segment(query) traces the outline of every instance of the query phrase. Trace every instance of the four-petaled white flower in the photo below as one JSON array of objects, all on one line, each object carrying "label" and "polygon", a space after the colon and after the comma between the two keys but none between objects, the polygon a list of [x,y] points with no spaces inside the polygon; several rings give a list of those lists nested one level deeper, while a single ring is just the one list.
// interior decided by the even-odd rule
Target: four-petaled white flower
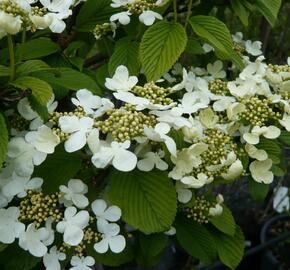
[{"label": "four-petaled white flower", "polygon": [[144,23],[146,26],[150,26],[154,23],[156,19],[162,20],[164,18],[158,13],[150,10],[146,10],[142,12],[139,17],[140,22]]},{"label": "four-petaled white flower", "polygon": [[262,47],[262,42],[258,41],[255,41],[253,42],[249,40],[248,39],[245,43],[245,47],[247,52],[252,55],[254,56],[258,56],[262,54],[263,53],[261,49]]},{"label": "four-petaled white flower", "polygon": [[59,251],[58,251],[56,246],[54,246],[50,249],[49,253],[46,253],[43,258],[43,263],[46,268],[46,270],[61,270],[61,266],[59,261],[62,261],[66,259],[66,254]]},{"label": "four-petaled white flower", "polygon": [[128,140],[120,144],[114,140],[110,145],[105,142],[101,142],[99,148],[92,149],[91,145],[90,148],[94,154],[91,159],[93,164],[98,168],[104,168],[111,164],[117,169],[121,171],[132,171],[136,166],[137,162],[137,158],[135,154],[128,150],[127,150],[130,146],[131,142]]},{"label": "four-petaled white flower", "polygon": [[33,131],[29,132],[25,135],[25,140],[32,145],[39,151],[44,153],[51,154],[53,153],[55,148],[60,142],[60,138],[55,134],[53,132],[50,128],[45,125],[43,125],[39,127],[37,131]]},{"label": "four-petaled white flower", "polygon": [[17,239],[25,229],[25,225],[22,223],[18,221],[18,219],[20,215],[20,210],[16,207],[13,206],[6,209],[0,209],[0,242],[4,243],[5,244],[10,244],[14,242],[16,237]]},{"label": "four-petaled white flower", "polygon": [[76,246],[82,241],[84,234],[83,229],[88,225],[89,221],[89,214],[87,211],[83,210],[77,212],[77,209],[74,207],[67,207],[64,214],[64,219],[58,223],[56,227],[57,231],[64,234],[63,237],[64,242],[72,246]]},{"label": "four-petaled white flower", "polygon": [[22,198],[26,196],[27,195],[27,191],[30,190],[38,189],[42,186],[43,182],[43,179],[41,178],[36,177],[31,179],[30,176],[20,176],[18,175],[14,172],[11,177],[11,179],[2,189],[3,194],[7,197],[13,197],[17,195],[17,197]]},{"label": "four-petaled white flower", "polygon": [[138,161],[137,166],[139,170],[144,171],[150,171],[154,169],[155,166],[158,169],[163,171],[168,169],[168,164],[163,160],[162,159],[165,155],[166,154],[162,151],[158,151],[160,152],[148,152],[144,155],[142,159]]},{"label": "four-petaled white flower", "polygon": [[222,204],[224,201],[224,199],[222,195],[220,194],[219,193],[216,197],[216,202],[217,202],[214,207],[210,207],[209,212],[209,216],[218,216],[222,214],[223,210]]},{"label": "four-petaled white flower", "polygon": [[73,152],[77,151],[84,147],[87,141],[87,137],[89,134],[93,129],[94,121],[93,119],[89,117],[85,117],[79,118],[76,116],[62,116],[59,120],[59,124],[61,129],[64,133],[68,133],[71,134],[67,140],[65,142],[65,150],[70,153]]},{"label": "four-petaled white flower", "polygon": [[260,183],[269,184],[273,182],[274,176],[272,171],[271,170],[272,165],[273,163],[271,159],[265,159],[267,160],[259,161],[257,160],[252,162],[249,167],[249,169],[254,180]]},{"label": "four-petaled white flower", "polygon": [[202,187],[207,184],[211,183],[213,180],[213,178],[212,177],[208,177],[207,175],[203,173],[199,173],[196,178],[192,176],[187,176],[182,178],[181,181],[183,183],[192,188],[196,188],[197,189]]},{"label": "four-petaled white flower", "polygon": [[192,192],[187,185],[186,185],[179,181],[177,181],[176,184],[175,188],[177,193],[177,198],[179,202],[184,203],[184,204],[189,202],[192,198]]},{"label": "four-petaled white flower", "polygon": [[130,0],[112,0],[111,7],[116,8],[117,8],[128,5],[130,2]]},{"label": "four-petaled white flower", "polygon": [[59,188],[61,192],[62,193],[60,198],[59,199],[60,203],[62,203],[67,207],[74,205],[79,208],[82,209],[86,207],[89,203],[88,199],[85,195],[88,191],[88,186],[80,180],[78,179],[72,179],[68,181],[68,186],[62,185]]},{"label": "four-petaled white flower", "polygon": [[176,146],[175,142],[172,138],[167,135],[170,131],[171,128],[170,127],[167,123],[159,123],[153,128],[145,126],[144,129],[145,136],[147,136],[150,140],[158,142],[164,142],[167,147],[168,151],[174,156],[176,156]]},{"label": "four-petaled white flower", "polygon": [[270,139],[274,139],[279,137],[281,133],[281,130],[275,126],[267,126],[269,127],[264,126],[262,127],[258,126],[254,126],[251,132],[246,133],[243,135],[243,139],[248,143],[254,145],[258,144],[260,140],[260,136],[262,135],[266,138]]},{"label": "four-petaled white flower", "polygon": [[109,249],[113,252],[115,253],[119,253],[123,251],[126,245],[126,241],[123,235],[119,235],[120,229],[120,228],[117,224],[113,223],[109,223],[105,221],[98,224],[98,230],[102,235],[102,240],[98,242],[94,245],[94,249],[99,253],[104,253],[108,251]]},{"label": "four-petaled white flower", "polygon": [[107,203],[103,200],[102,199],[98,199],[94,201],[91,206],[93,211],[97,218],[97,227],[101,226],[103,225],[99,224],[107,221],[114,222],[118,221],[121,217],[121,209],[117,206],[111,206],[107,207]]},{"label": "four-petaled white flower", "polygon": [[207,66],[207,70],[210,75],[214,78],[224,78],[226,77],[226,73],[223,69],[223,65],[222,61],[219,60],[213,63],[214,64],[209,63]]},{"label": "four-petaled white flower", "polygon": [[93,265],[95,265],[95,261],[93,257],[89,256],[83,257],[73,256],[70,263],[72,267],[68,270],[91,270]]},{"label": "four-petaled white flower", "polygon": [[124,12],[117,13],[111,16],[110,19],[111,22],[119,21],[121,25],[126,25],[130,23],[130,17],[132,14],[128,11],[122,11]]},{"label": "four-petaled white flower", "polygon": [[130,91],[138,82],[138,78],[135,76],[129,76],[129,72],[126,66],[120,65],[122,66],[118,66],[113,77],[114,78],[106,78],[105,86],[110,90],[115,91]]},{"label": "four-petaled white flower", "polygon": [[86,114],[94,114],[94,110],[99,109],[102,105],[102,101],[100,97],[98,96],[93,95],[89,90],[85,89],[79,89],[76,94],[76,98],[71,98],[72,102],[75,106],[79,106],[83,108]]},{"label": "four-petaled white flower", "polygon": [[29,225],[28,226],[26,230],[27,231],[22,232],[19,238],[19,246],[23,249],[29,251],[33,256],[38,257],[43,257],[47,252],[47,248],[44,244],[43,241],[44,241],[49,237],[49,233],[47,229],[45,228],[36,229],[35,224],[33,223]]}]

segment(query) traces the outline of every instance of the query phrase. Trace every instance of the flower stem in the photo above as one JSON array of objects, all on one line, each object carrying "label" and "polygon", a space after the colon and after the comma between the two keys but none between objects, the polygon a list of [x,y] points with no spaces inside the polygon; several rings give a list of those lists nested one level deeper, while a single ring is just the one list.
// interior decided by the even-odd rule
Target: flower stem
[{"label": "flower stem", "polygon": [[173,0],[173,4],[174,14],[174,19],[176,23],[178,20],[177,4],[177,0]]},{"label": "flower stem", "polygon": [[186,30],[188,23],[188,22],[192,13],[192,10],[191,12],[193,5],[193,0],[189,0],[188,9],[186,18],[185,22],[185,26],[184,26]]},{"label": "flower stem", "polygon": [[8,46],[10,61],[10,82],[14,80],[15,74],[15,60],[14,47],[12,37],[10,34],[7,34],[7,38]]},{"label": "flower stem", "polygon": [[21,62],[22,61],[23,51],[23,46],[26,40],[26,28],[25,25],[22,31],[21,45],[20,46],[19,53],[18,62]]}]

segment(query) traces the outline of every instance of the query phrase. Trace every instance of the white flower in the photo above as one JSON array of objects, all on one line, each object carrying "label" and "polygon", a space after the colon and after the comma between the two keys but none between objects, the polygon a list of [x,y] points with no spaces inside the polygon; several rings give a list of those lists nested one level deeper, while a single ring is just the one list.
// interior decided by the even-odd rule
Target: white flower
[{"label": "white flower", "polygon": [[213,178],[209,177],[205,174],[203,173],[199,173],[196,178],[192,176],[187,176],[182,178],[181,181],[181,182],[185,184],[189,187],[197,189],[202,187],[207,184],[211,183],[213,180]]},{"label": "white flower", "polygon": [[266,127],[266,126],[261,127],[257,126],[254,126],[252,130],[250,132],[243,134],[243,138],[247,143],[252,144],[254,145],[259,143],[259,138],[262,134],[265,138],[271,139],[274,139],[279,137],[281,133],[281,130],[275,126],[270,126]]},{"label": "white flower", "polygon": [[32,173],[34,169],[34,165],[38,166],[39,165],[46,159],[47,155],[47,154],[36,150],[34,146],[26,142],[24,138],[20,137],[16,137],[11,139],[8,145],[8,150],[7,155],[10,159],[8,161],[8,166],[12,166],[13,170],[15,170],[16,173],[21,176],[30,176]]},{"label": "white flower", "polygon": [[53,15],[52,17],[51,13],[48,13],[42,16],[29,14],[29,18],[33,24],[33,26],[37,29],[45,29],[49,27],[52,23],[53,21]]},{"label": "white flower", "polygon": [[130,142],[128,139],[126,142],[120,143],[114,141],[109,145],[105,143],[102,143],[98,151],[96,152],[91,149],[92,150],[94,154],[92,157],[92,163],[98,168],[104,168],[110,164],[112,164],[117,170],[126,172],[127,171],[132,171],[136,166],[137,162],[137,158],[135,154],[128,150],[127,150],[130,146]]},{"label": "white flower", "polygon": [[274,176],[272,172],[271,173],[272,161],[271,159],[265,159],[267,160],[259,161],[254,161],[250,164],[249,169],[254,180],[260,183],[269,184],[273,182]]},{"label": "white flower", "polygon": [[281,186],[281,187],[275,189],[274,191],[273,208],[279,213],[281,213],[289,210],[290,206],[290,199],[288,195],[289,189],[286,187]]},{"label": "white flower", "polygon": [[217,203],[216,204],[214,207],[210,207],[209,212],[209,216],[217,216],[222,214],[223,210],[222,204],[224,201],[224,199],[222,195],[220,194],[218,194],[216,198]]},{"label": "white flower", "polygon": [[46,270],[61,270],[61,266],[59,261],[61,261],[65,260],[66,257],[65,253],[58,251],[56,246],[54,246],[50,249],[49,253],[46,253],[43,258],[43,263],[46,268]]},{"label": "white flower", "polygon": [[20,210],[16,207],[10,207],[7,209],[0,209],[0,242],[4,243],[5,244],[10,244],[14,242],[15,238],[19,238],[20,234],[25,230],[25,225],[19,222],[18,219],[20,215]]},{"label": "white flower", "polygon": [[290,131],[290,115],[285,113],[283,116],[282,120],[279,120],[280,124],[284,127],[285,127],[285,128],[289,133]]},{"label": "white flower", "polygon": [[93,130],[94,121],[92,118],[88,117],[83,117],[79,119],[77,116],[62,116],[59,120],[59,125],[61,129],[63,132],[71,134],[68,139],[68,140],[65,141],[65,150],[70,153],[79,150],[85,146],[87,139],[88,134]]},{"label": "white flower", "polygon": [[122,66],[118,66],[113,77],[114,78],[106,78],[105,87],[113,91],[130,91],[138,82],[138,78],[135,76],[129,76],[129,72],[126,66],[120,65]]},{"label": "white flower", "polygon": [[150,26],[154,23],[156,19],[162,20],[164,18],[158,13],[150,10],[146,10],[142,12],[139,17],[140,22],[144,23],[146,26]]},{"label": "white flower", "polygon": [[95,261],[93,257],[89,256],[83,257],[74,256],[71,258],[71,262],[70,262],[72,267],[68,270],[91,270],[93,265],[95,265]]},{"label": "white flower", "polygon": [[88,206],[89,202],[87,198],[84,194],[88,193],[88,188],[86,184],[84,184],[81,180],[77,179],[70,179],[68,183],[68,187],[61,185],[59,188],[62,194],[59,200],[61,204],[62,202],[67,207],[74,205],[79,208],[82,209]]},{"label": "white flower", "polygon": [[153,128],[145,126],[144,128],[144,132],[145,134],[150,140],[158,142],[164,142],[167,147],[168,151],[174,156],[176,156],[176,146],[175,142],[172,138],[167,135],[170,131],[171,128],[170,127],[167,123],[159,123]]},{"label": "white flower", "polygon": [[68,207],[65,211],[64,215],[64,219],[58,223],[56,227],[57,231],[64,234],[63,238],[64,242],[72,246],[77,246],[82,240],[84,235],[83,230],[88,224],[89,222],[89,214],[86,210],[82,210],[77,213],[77,209],[74,207]]},{"label": "white flower", "polygon": [[102,106],[102,102],[101,98],[92,94],[93,93],[86,89],[79,89],[76,94],[76,98],[72,98],[72,103],[76,106],[81,106],[84,110],[86,114],[94,114],[94,110],[99,108]]},{"label": "white flower", "polygon": [[192,192],[187,185],[183,184],[183,183],[179,181],[177,182],[176,183],[175,187],[177,194],[177,198],[179,202],[184,203],[184,204],[189,202],[192,198]]},{"label": "white flower", "polygon": [[43,241],[44,241],[48,238],[49,234],[48,230],[45,228],[36,229],[34,223],[33,223],[29,225],[28,226],[26,230],[27,231],[22,232],[19,238],[19,246],[23,249],[29,251],[33,256],[38,257],[43,257],[47,252],[47,248],[44,244]]},{"label": "white flower", "polygon": [[230,165],[227,172],[222,174],[222,177],[227,180],[232,180],[236,179],[241,175],[243,171],[243,167],[242,163],[238,158],[235,162]]},{"label": "white flower", "polygon": [[99,224],[107,221],[114,222],[118,221],[121,217],[121,209],[117,206],[111,206],[107,207],[107,203],[103,200],[102,199],[98,199],[94,201],[91,206],[93,211],[97,218],[97,227],[101,226],[103,225]]},{"label": "white flower", "polygon": [[241,32],[236,32],[236,33],[232,35],[233,41],[237,43],[242,43],[243,41],[243,33]]},{"label": "white flower", "polygon": [[109,110],[114,108],[114,105],[109,99],[105,98],[101,98],[101,103],[102,103],[101,107],[97,109],[94,113],[94,117],[97,118],[102,116]]},{"label": "white flower", "polygon": [[145,108],[149,108],[150,102],[148,99],[136,96],[133,93],[125,91],[114,92],[113,94],[115,98],[122,101],[136,106],[136,110],[144,110]]},{"label": "white flower", "polygon": [[158,153],[152,152],[147,152],[143,157],[143,159],[138,161],[137,166],[139,170],[144,171],[150,171],[154,169],[155,166],[158,169],[163,171],[168,169],[168,164],[160,158],[163,158],[165,155],[163,151],[159,151]]},{"label": "white flower", "polygon": [[54,153],[54,150],[56,146],[60,143],[60,138],[55,134],[53,132],[50,128],[44,125],[40,127],[39,127],[37,131],[33,131],[29,132],[25,135],[25,140],[32,145],[39,151],[45,153],[50,154]]},{"label": "white flower", "polygon": [[31,179],[30,176],[19,176],[15,173],[13,173],[11,177],[11,181],[6,184],[2,189],[3,194],[7,197],[15,197],[13,196],[17,195],[17,197],[22,198],[26,196],[28,190],[38,189],[42,186],[43,180],[44,179],[36,177]]},{"label": "white flower", "polygon": [[210,44],[205,43],[205,45],[204,43],[202,47],[205,53],[208,53],[215,50],[214,49]]},{"label": "white flower", "polygon": [[130,15],[132,15],[129,11],[125,11],[123,12],[122,12],[115,14],[110,17],[110,20],[111,22],[118,21],[121,23],[119,24],[126,25],[130,23]]},{"label": "white flower", "polygon": [[1,38],[7,34],[15,35],[16,34],[21,30],[22,22],[21,16],[14,16],[11,14],[9,14],[1,10],[0,13],[0,23],[1,27],[0,38]]},{"label": "white flower", "polygon": [[250,157],[256,159],[260,161],[266,160],[268,157],[268,155],[266,151],[265,150],[256,148],[255,146],[250,144],[246,144],[245,149],[249,156]]},{"label": "white flower", "polygon": [[123,251],[126,245],[126,241],[124,237],[125,236],[119,235],[120,229],[118,225],[114,223],[103,222],[99,224],[98,225],[98,231],[103,234],[102,235],[102,240],[96,243],[95,242],[94,249],[99,253],[104,253],[108,251],[109,249],[113,252],[115,253],[119,253]]},{"label": "white flower", "polygon": [[207,66],[207,70],[210,75],[214,78],[216,79],[219,78],[224,78],[226,77],[226,73],[223,69],[223,63],[219,60],[218,60],[213,64],[209,63]]},{"label": "white flower", "polygon": [[48,237],[47,239],[43,241],[43,243],[45,246],[49,246],[54,242],[55,236],[55,231],[52,227],[52,225],[54,221],[55,220],[51,217],[50,217],[46,219],[45,224],[45,228],[47,229],[48,233]]},{"label": "white flower", "polygon": [[262,54],[263,53],[261,49],[262,47],[262,42],[258,41],[253,42],[249,40],[248,39],[245,43],[246,51],[250,54],[254,56],[258,56]]},{"label": "white flower", "polygon": [[169,230],[163,233],[166,235],[171,236],[172,236],[176,234],[176,230],[175,227],[171,226]]}]

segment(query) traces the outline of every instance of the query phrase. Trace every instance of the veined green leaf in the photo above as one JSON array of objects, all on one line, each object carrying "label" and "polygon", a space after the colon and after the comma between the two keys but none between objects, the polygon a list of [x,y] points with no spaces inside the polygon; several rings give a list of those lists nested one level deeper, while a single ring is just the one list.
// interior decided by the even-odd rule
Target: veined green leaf
[{"label": "veined green leaf", "polygon": [[155,81],[158,79],[171,68],[178,59],[183,51],[184,51],[187,43],[187,36],[185,31],[181,24],[172,22],[161,21],[155,24],[148,29],[145,33],[142,39],[140,46],[140,57],[141,63],[144,69],[148,81]]},{"label": "veined green leaf", "polygon": [[6,77],[10,76],[10,71],[9,67],[8,67],[1,65],[0,66],[0,77]]},{"label": "veined green leaf", "polygon": [[248,25],[249,12],[243,4],[244,1],[238,0],[231,0],[231,6],[235,13],[239,18],[243,24],[247,27]]},{"label": "veined green leaf", "polygon": [[52,69],[50,66],[43,61],[39,60],[29,60],[25,62],[18,66],[16,72],[17,72],[19,76],[27,75],[34,72],[39,71],[48,71]]},{"label": "veined green leaf", "polygon": [[140,230],[147,233],[161,232],[169,229],[174,220],[177,206],[176,197],[176,192],[173,183],[168,177],[166,173],[156,170],[149,172],[143,172],[136,170],[134,171],[125,173],[123,172],[114,171],[110,177],[107,192],[110,202],[119,206],[122,210],[122,217],[127,223]]},{"label": "veined green leaf", "polygon": [[280,9],[282,1],[280,0],[257,0],[256,5],[259,11],[268,21],[271,25],[272,27],[274,26]]}]

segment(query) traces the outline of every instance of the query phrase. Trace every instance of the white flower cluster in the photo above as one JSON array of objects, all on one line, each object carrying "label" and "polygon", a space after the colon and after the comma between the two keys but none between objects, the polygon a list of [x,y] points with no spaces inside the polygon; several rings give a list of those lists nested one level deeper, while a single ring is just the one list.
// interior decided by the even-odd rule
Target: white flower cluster
[{"label": "white flower cluster", "polygon": [[163,0],[112,0],[112,2],[111,6],[114,8],[123,8],[127,11],[123,11],[115,14],[111,16],[110,21],[113,22],[118,21],[120,24],[125,25],[129,24],[131,19],[130,16],[136,13],[139,17],[140,22],[141,22],[147,26],[153,25],[156,19],[162,20],[164,18],[160,14],[150,9],[152,9],[163,5]]},{"label": "white flower cluster", "polygon": [[8,34],[14,35],[22,30],[26,31],[27,30],[35,31],[37,29],[44,29],[49,28],[52,32],[57,33],[63,32],[66,26],[64,20],[68,18],[72,13],[72,8],[79,3],[74,0],[6,0],[0,0],[0,39]]}]

